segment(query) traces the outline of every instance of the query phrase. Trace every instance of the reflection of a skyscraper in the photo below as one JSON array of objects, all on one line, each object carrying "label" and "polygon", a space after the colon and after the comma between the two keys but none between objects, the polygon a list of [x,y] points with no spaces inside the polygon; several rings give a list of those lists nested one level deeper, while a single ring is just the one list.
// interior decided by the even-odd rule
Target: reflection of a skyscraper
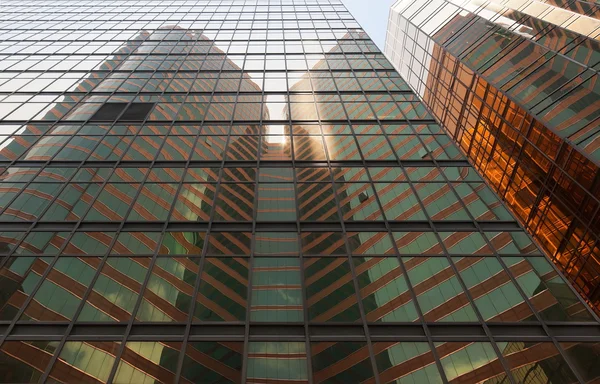
[{"label": "reflection of a skyscraper", "polygon": [[[597,246],[598,221],[589,220],[589,213],[595,209],[593,180],[599,168],[588,158],[591,152],[577,138],[587,134],[598,108],[594,106],[598,99],[594,90],[582,83],[567,100],[554,90],[569,82],[571,74],[583,69],[559,55],[540,65],[540,58],[544,58],[554,42],[572,38],[567,26],[550,29],[541,46],[526,39],[510,37],[499,32],[488,34],[489,26],[476,14],[458,14],[442,24],[433,37],[439,44],[432,45],[430,66],[423,98],[448,131],[453,134],[466,154],[476,159],[475,164],[525,226],[536,238],[542,247],[594,307],[598,297],[598,271],[600,267],[599,250]],[[585,52],[593,51],[594,40],[587,38],[568,55],[583,63],[587,61]],[[460,48],[469,45],[463,39],[484,36],[471,52],[458,59],[454,47]],[[524,107],[537,104],[554,105],[543,113],[534,116]],[[534,27],[532,18],[524,18],[510,11],[503,15]],[[458,78],[449,89],[445,84],[445,77],[451,72]],[[471,69],[483,66],[485,60],[485,80]],[[558,151],[564,146],[576,145],[577,150]],[[450,108],[461,112],[456,116],[446,113],[450,104]],[[523,141],[523,137],[536,138],[530,145]],[[509,31],[521,34],[523,30],[513,26]],[[491,114],[478,114],[483,109],[491,109]],[[568,162],[569,166],[562,170],[561,162]],[[562,143],[568,137],[572,144]],[[587,142],[592,144],[594,135]]]},{"label": "reflection of a skyscraper", "polygon": [[[112,236],[99,232],[87,232],[74,244],[68,244],[63,254],[74,256],[59,258],[24,312],[20,320],[37,321],[72,321],[90,283],[94,285],[77,320],[111,321],[130,321],[134,302],[141,292],[144,277],[150,270],[150,257],[118,258],[112,256],[104,264],[101,257],[74,257],[78,254],[94,255],[98,244],[105,248],[111,243]],[[190,90],[194,92],[214,92],[221,105],[234,105],[238,91],[261,92],[260,87],[206,38],[175,27],[142,34],[102,65],[100,69],[134,70],[120,88],[121,92],[156,92]],[[151,271],[152,275],[135,318],[156,321],[186,321],[198,268],[198,258],[159,258]],[[0,284],[3,295],[1,314],[5,320],[14,318],[51,262],[53,253],[44,250],[60,248],[68,234],[56,233],[47,236],[28,236],[14,253],[31,257],[13,257],[3,268]],[[122,160],[152,161],[160,145],[153,136],[140,136],[135,140],[140,125],[120,121],[116,124],[86,124],[95,135],[109,135],[116,130],[122,133],[106,143],[105,158],[94,150],[103,136],[88,136],[78,141],[74,139],[63,147],[63,157],[67,160],[80,159],[82,151],[95,160],[111,160],[110,153],[123,156]],[[84,218],[85,210],[77,208],[80,203],[92,205],[107,177],[107,169],[92,168],[79,174],[68,195],[59,195],[54,205],[63,209],[52,209],[43,218],[47,221],[76,221]],[[173,220],[208,220],[210,205],[205,201],[214,199],[214,186],[186,184],[180,194],[181,206],[173,211]],[[228,121],[226,110],[208,109],[204,96],[190,96],[186,101],[201,102],[182,105],[178,118],[188,121]],[[53,142],[51,136],[67,130],[63,124],[38,133],[48,135],[29,148],[21,158],[25,160],[49,160],[64,144]],[[158,240],[143,233],[132,233],[128,241],[118,238],[112,252],[123,255],[151,254]],[[209,136],[215,132],[208,128],[192,150],[193,158],[210,160],[223,151],[220,136]],[[160,205],[167,213],[177,189],[175,184],[155,184],[156,190],[143,189],[140,193],[152,206]],[[187,244],[187,254],[199,256],[205,239],[197,234],[184,240],[177,234],[162,242],[161,253],[173,254],[181,244]],[[114,73],[106,77],[101,73],[92,73],[75,91],[111,92],[120,74]],[[235,117],[244,121],[268,117],[268,111],[261,111],[261,95],[249,94],[244,99],[255,103],[240,104]],[[28,188],[23,204],[46,207],[53,195],[43,193],[44,184],[37,188]],[[102,104],[87,103],[75,107],[67,115],[70,120],[88,120]],[[206,79],[174,75],[170,70],[179,68],[194,71],[223,69],[222,79],[210,79],[211,72],[197,72],[206,75]],[[119,221],[125,217],[109,204],[95,204],[102,221]],[[137,193],[124,194],[117,184],[106,184],[103,191],[131,206]],[[146,221],[164,220],[165,216],[157,216],[154,209],[136,203],[131,210]],[[163,159],[178,159],[178,142],[167,136],[161,151]],[[129,183],[136,180],[137,169],[115,169],[117,180]],[[75,366],[64,365],[63,372],[54,378],[59,381],[74,381],[78,374]],[[234,140],[229,147],[229,153],[243,161],[248,146]],[[21,220],[36,219],[35,215],[25,216],[13,204],[2,218]],[[48,180],[61,181],[68,179],[68,170],[52,169],[44,172]],[[28,169],[18,169],[2,178],[5,185],[35,171]],[[22,151],[18,140],[1,149],[6,158]],[[198,131],[195,127],[186,125],[180,129],[187,132],[188,147],[192,145]],[[140,80],[134,68],[156,71],[150,79]],[[156,104],[150,114],[169,117],[169,111]],[[257,125],[237,126],[242,135],[255,132]],[[58,105],[49,114],[65,116],[62,105]],[[13,247],[17,240],[6,236],[7,248]],[[92,275],[101,268],[100,277],[93,284]],[[111,102],[129,101],[127,97],[114,97]],[[227,135],[227,127],[217,129],[216,133]],[[147,182],[166,181],[148,176]],[[173,43],[161,41],[168,34]],[[37,362],[31,362],[33,372],[38,369]],[[142,123],[145,115],[134,118]],[[46,253],[49,257],[37,257]],[[150,371],[153,363],[148,362]]]}]

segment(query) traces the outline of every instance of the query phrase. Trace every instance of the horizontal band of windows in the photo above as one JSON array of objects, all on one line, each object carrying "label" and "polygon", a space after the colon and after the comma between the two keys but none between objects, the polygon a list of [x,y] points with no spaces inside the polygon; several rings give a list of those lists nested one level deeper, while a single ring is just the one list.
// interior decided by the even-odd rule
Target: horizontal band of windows
[{"label": "horizontal band of windows", "polygon": [[[232,120],[237,124],[293,124],[297,125],[308,124],[343,124],[348,123],[349,119],[339,120],[320,120],[316,119],[306,120],[275,120],[264,119],[260,120]],[[415,124],[434,124],[435,120],[413,120],[385,119],[355,120],[349,120],[354,124],[378,124],[378,120],[386,124],[406,123],[409,122]],[[170,119],[168,120],[156,120],[148,121],[147,124],[169,124],[174,121],[180,124],[198,124],[204,121],[204,124],[229,124],[231,120],[176,120]],[[89,120],[5,120],[3,121],[10,124],[26,124],[30,122],[34,123],[51,121],[59,124],[84,123]],[[113,120],[107,120],[106,123],[111,123]],[[99,123],[97,120],[93,123]]]},{"label": "horizontal band of windows", "polygon": [[[352,95],[363,96],[362,90],[347,90],[341,89],[337,90],[334,88],[321,90],[317,89],[306,91],[283,90],[279,91],[269,91],[259,90],[255,92],[243,91],[238,92],[231,89],[221,91],[217,89],[204,92],[180,92],[176,91],[154,92],[136,91],[128,92],[120,91],[112,92],[91,90],[83,92],[73,91],[59,92],[61,91],[29,91],[1,92],[0,96],[8,96],[17,93],[21,96],[33,96],[42,94],[46,96],[55,95],[83,96],[92,94],[95,96],[110,96],[112,97],[137,95],[142,96],[209,96],[213,94],[220,96],[253,96],[257,97],[261,95],[267,96],[272,95],[277,96],[284,95],[305,95],[309,94],[324,95]],[[365,95],[413,95],[412,91],[382,88],[377,90],[369,89],[364,90]],[[364,78],[351,76],[345,77],[334,77],[324,79],[362,79]],[[241,104],[262,104],[267,102],[258,101],[254,98],[252,102],[238,102]],[[411,100],[395,100],[398,102],[420,102],[416,96]],[[276,78],[276,80],[286,81],[286,77]],[[240,80],[237,78],[224,78],[224,80]],[[313,103],[313,101],[308,102],[299,102],[302,104]],[[379,79],[391,79],[387,77],[379,77]],[[367,78],[368,79],[377,79],[377,77]],[[210,79],[217,81],[220,78]],[[321,103],[334,103],[325,101]],[[233,100],[227,102],[236,103]],[[162,78],[168,80],[172,78]]]},{"label": "horizontal band of windows", "polygon": [[[293,162],[289,160],[278,160],[276,161],[260,160],[260,168],[292,168],[290,167],[300,168],[304,166],[312,168],[361,167],[398,167],[399,164],[408,167],[434,167],[438,165],[441,167],[448,167],[452,166],[461,167],[471,167],[467,161],[455,160],[402,160],[398,161],[380,160],[348,161],[332,161],[328,163],[323,161],[317,161],[297,160]],[[235,161],[227,160],[223,163],[222,161],[208,161],[192,160],[188,162],[181,161],[84,161],[82,167],[115,168],[113,167],[122,168],[159,168],[163,167],[176,168],[184,168],[188,163],[190,168],[198,167],[205,168],[221,168],[223,164],[225,168],[231,167],[240,168],[257,168],[257,161]],[[0,167],[13,166],[37,168],[46,167],[78,167],[82,162],[80,161],[50,161],[46,162],[36,161],[19,160],[12,162],[0,162]]]},{"label": "horizontal band of windows", "polygon": [[[430,323],[426,325],[433,341],[487,341],[483,325],[476,323],[446,324]],[[493,338],[497,341],[547,341],[551,339],[540,324],[531,324],[516,323],[512,324],[486,324]],[[427,337],[422,323],[387,325],[370,324],[367,327],[372,341],[426,341]],[[249,339],[257,341],[306,339],[305,328],[302,323],[285,325],[280,323],[252,323],[249,328]],[[344,325],[340,324],[318,325],[308,324],[308,335],[311,341],[335,341],[366,340],[363,324]],[[209,324],[191,324],[189,341],[214,340],[244,340],[245,327],[243,323],[234,324],[228,323],[211,323]],[[15,325],[6,340],[57,340],[63,337],[68,329],[68,324],[32,323],[21,323]],[[185,338],[186,324],[134,324],[127,340],[160,340],[181,341]],[[75,324],[67,340],[121,340],[126,333],[128,323],[116,324],[88,324]],[[565,325],[547,325],[550,334],[560,341],[579,341],[600,342],[600,326],[592,323],[578,323]],[[8,324],[0,325],[0,334],[4,335],[8,330]]]},{"label": "horizontal band of windows", "polygon": [[[444,232],[477,231],[477,226],[484,231],[523,231],[515,221],[504,221],[492,222],[482,221],[478,222],[462,221],[435,221],[431,223],[424,221],[401,221],[395,222],[389,221],[390,230],[406,232],[440,231]],[[245,223],[211,222],[210,227],[212,232],[252,232],[253,228],[258,232],[262,231],[279,232],[307,232],[312,231],[321,232],[342,232],[343,228],[341,222],[299,222],[299,228],[297,222],[251,222]],[[15,232],[21,232],[29,230],[33,226],[32,231],[75,231],[79,232],[92,231],[116,231],[121,228],[122,222],[86,222],[82,223],[56,222],[0,222],[0,231]],[[173,231],[204,232],[209,229],[209,222],[201,223],[195,221],[191,222],[125,222],[122,227],[122,231],[135,232],[139,231],[152,232]],[[387,232],[386,221],[369,221],[367,222],[344,222],[344,228],[349,231]]]},{"label": "horizontal band of windows", "polygon": [[[350,125],[377,124],[376,119],[322,119],[320,120],[300,120],[302,121],[291,120],[292,125],[306,126],[331,125],[339,124],[348,125],[350,121]],[[202,120],[188,120],[175,123],[179,125],[192,124],[200,127],[211,126],[243,126],[249,124],[247,122],[256,123],[256,120],[236,120],[232,122],[229,120],[206,121]],[[399,124],[401,125],[414,124],[425,124],[438,125],[434,119],[388,119],[382,124],[386,126]],[[49,128],[57,125],[80,126],[81,121],[66,120],[59,123],[41,121],[34,124],[42,126]],[[136,127],[141,126],[157,125],[158,121],[149,121],[145,123],[132,123],[131,125]],[[5,119],[0,126],[7,125],[11,126],[15,123],[10,123]],[[290,120],[278,120],[285,124],[290,122]],[[407,101],[410,103],[420,103],[417,101]],[[167,120],[169,124],[173,120]],[[239,104],[249,104],[240,102]],[[265,104],[261,102],[260,104]]]},{"label": "horizontal band of windows", "polygon": [[[168,54],[164,52],[160,53],[146,52],[137,54],[139,53],[124,53],[123,56],[127,56],[131,55],[140,56],[159,57],[163,56],[188,58],[191,57],[220,56],[235,56],[237,55],[259,56],[269,55],[266,53],[227,53],[229,54],[221,53],[208,53],[200,52],[178,53],[173,52]],[[324,51],[310,52],[289,53],[279,52],[271,53],[271,55],[277,55],[281,56],[284,55],[289,56],[309,54],[318,55],[336,55],[340,56],[356,54],[382,54],[377,51],[361,50],[354,52],[341,52],[337,53],[323,50]],[[119,55],[118,51],[110,53],[90,53],[85,56],[92,56],[104,57],[112,55]],[[25,55],[34,57],[39,56],[49,56],[48,53],[28,53]],[[331,40],[332,44],[336,40]],[[383,59],[383,54],[381,58]]]},{"label": "horizontal band of windows", "polygon": [[[301,39],[296,38],[292,39],[279,39],[271,40],[242,38],[226,40],[217,38],[210,40],[217,44],[211,45],[193,45],[197,41],[204,41],[202,40],[143,40],[140,47],[146,47],[143,43],[155,43],[155,47],[161,47],[161,43],[165,43],[165,48],[170,48],[167,44],[182,43],[184,47],[191,48],[200,48],[204,49],[215,48],[219,49],[219,43],[249,43],[264,42],[282,44],[297,43],[298,46],[304,43],[317,43],[322,42],[329,44],[336,42],[349,43],[356,42],[360,44],[368,44],[367,48],[375,48],[369,44],[372,40],[359,38],[353,39],[341,39],[337,40],[313,38]],[[115,40],[104,40],[84,39],[80,40],[28,39],[8,39],[2,41],[8,43],[12,42],[16,44],[23,42],[39,43],[49,45],[53,43],[119,43],[124,45],[132,41],[123,39]],[[348,54],[359,53],[379,53],[376,51],[364,50],[356,52],[351,51],[345,52],[337,52],[327,51],[326,54],[331,54],[344,53]],[[156,55],[162,53],[142,52],[135,52],[134,55]],[[115,50],[113,53],[105,53],[105,55],[115,54],[119,54],[118,49],[123,48],[118,46],[114,46]],[[283,54],[281,52],[263,52],[267,55]],[[217,55],[223,53],[210,52],[206,52],[207,55]],[[288,53],[289,55],[302,53],[296,51]],[[99,55],[102,53],[90,53],[90,55]],[[239,55],[240,53],[237,52],[229,54],[234,55]],[[258,53],[252,52],[247,53],[255,55]],[[18,29],[13,30],[7,30],[12,33]],[[352,45],[352,49],[356,49],[356,45]],[[313,54],[314,52],[310,51],[305,53]],[[103,46],[98,44],[98,48]],[[200,54],[198,52],[190,54]],[[175,52],[174,56],[179,55]],[[260,30],[251,30],[253,32]],[[129,52],[120,54],[129,54]]]}]

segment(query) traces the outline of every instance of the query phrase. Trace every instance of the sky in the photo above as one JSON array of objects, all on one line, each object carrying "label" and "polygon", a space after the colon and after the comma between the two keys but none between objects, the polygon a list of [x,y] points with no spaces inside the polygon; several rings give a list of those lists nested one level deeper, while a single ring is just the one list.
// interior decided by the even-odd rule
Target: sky
[{"label": "sky", "polygon": [[372,39],[383,52],[384,47],[385,37],[390,6],[397,0],[342,0],[346,7]]}]

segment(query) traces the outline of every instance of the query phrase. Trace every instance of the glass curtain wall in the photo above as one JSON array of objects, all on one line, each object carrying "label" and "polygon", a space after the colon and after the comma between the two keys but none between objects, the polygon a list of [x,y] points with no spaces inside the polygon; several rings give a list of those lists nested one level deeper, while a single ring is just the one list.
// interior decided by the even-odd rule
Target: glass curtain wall
[{"label": "glass curtain wall", "polygon": [[542,248],[594,309],[600,314],[600,87],[598,70],[600,66],[600,5],[577,0],[567,2],[551,0],[543,2],[520,0],[508,2],[493,0],[482,2],[467,0],[420,1],[412,2],[399,0],[392,6],[388,26],[386,54],[427,105],[435,117]]},{"label": "glass curtain wall", "polygon": [[11,383],[498,383],[569,383],[597,381],[600,328],[597,318],[523,230],[339,0],[230,0],[52,1],[4,0],[0,6],[0,253],[0,382]]}]

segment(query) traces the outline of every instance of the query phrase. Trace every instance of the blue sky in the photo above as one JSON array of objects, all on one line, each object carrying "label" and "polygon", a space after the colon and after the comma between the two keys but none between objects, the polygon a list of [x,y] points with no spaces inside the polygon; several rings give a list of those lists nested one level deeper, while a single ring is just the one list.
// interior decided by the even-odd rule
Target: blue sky
[{"label": "blue sky", "polygon": [[381,50],[383,51],[388,17],[390,7],[397,0],[342,0],[346,7]]}]

